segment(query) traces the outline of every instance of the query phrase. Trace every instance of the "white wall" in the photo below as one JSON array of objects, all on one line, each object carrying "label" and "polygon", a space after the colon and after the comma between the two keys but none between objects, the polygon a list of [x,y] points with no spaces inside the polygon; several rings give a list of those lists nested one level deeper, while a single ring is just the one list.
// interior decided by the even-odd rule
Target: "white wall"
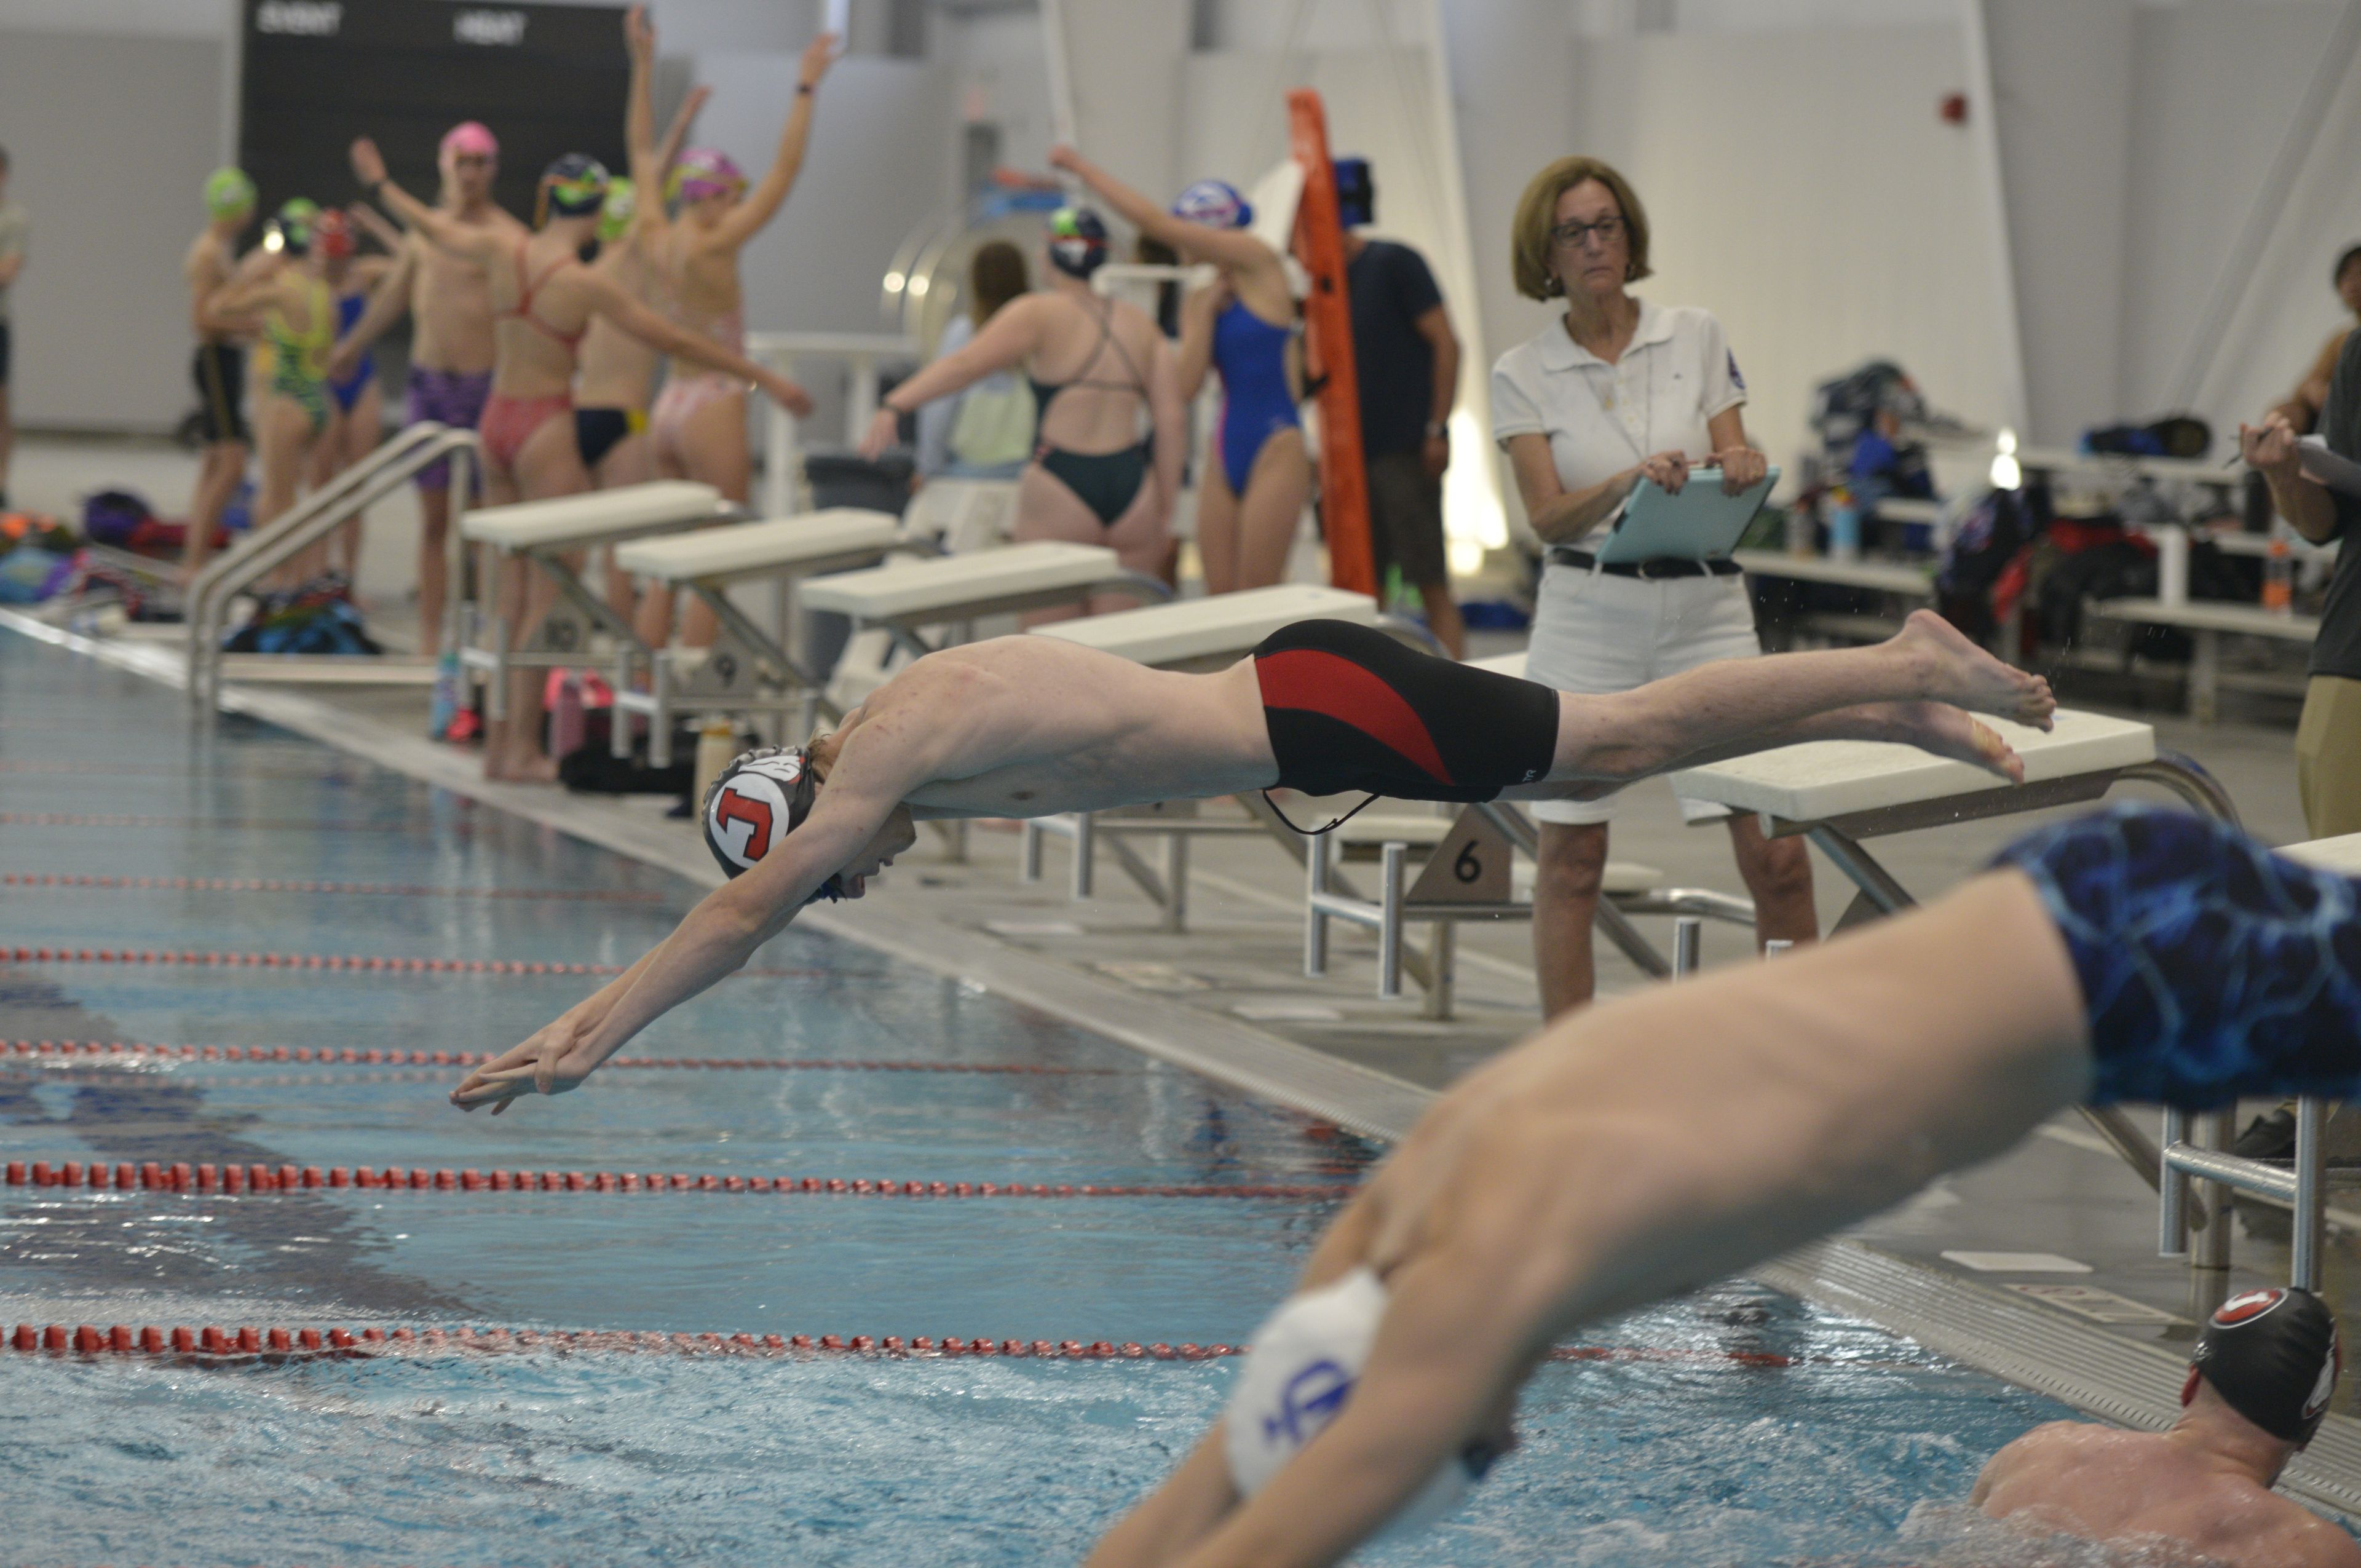
[{"label": "white wall", "polygon": [[16,419],[27,426],[169,430],[196,400],[189,378],[188,302],[179,274],[181,255],[204,221],[200,190],[221,140],[221,48],[219,41],[166,35],[100,37],[0,29],[0,141],[13,155],[8,196],[26,210],[33,227],[28,259],[10,301],[16,358],[12,390]]},{"label": "white wall", "polygon": [[[1703,305],[1722,319],[1750,389],[1749,430],[1777,463],[1789,464],[1806,443],[1811,386],[1875,356],[1899,361],[1936,405],[1972,420],[1999,421],[2007,402],[1994,263],[1980,203],[1974,145],[1962,130],[1938,122],[1938,101],[1963,85],[1958,28],[1938,25],[1784,33],[1658,35],[1584,40],[1578,47],[1574,132],[1566,144],[1534,144],[1515,159],[1527,173],[1563,151],[1604,155],[1633,181],[1652,220],[1653,276],[1638,291],[1657,302]],[[1494,324],[1495,339],[1512,342],[1546,323],[1550,309],[1523,302]]]},{"label": "white wall", "polygon": [[2239,310],[2211,344],[2194,345],[2197,320],[2255,200],[2255,186],[2288,133],[2298,97],[2333,28],[2338,6],[2320,0],[2266,5],[2213,0],[2168,12],[2143,12],[2136,34],[2137,92],[2133,104],[2119,407],[2125,418],[2165,412],[2175,368],[2193,348],[2217,367],[2198,390],[2196,411],[2214,423],[2219,453],[2241,417],[2251,420],[2293,388],[2328,333],[2349,321],[2334,297],[2327,274],[2338,251],[2361,236],[2361,172],[2349,155],[2361,133],[2361,93],[2350,75],[2319,130],[2318,143],[2259,261],[2241,280]]}]

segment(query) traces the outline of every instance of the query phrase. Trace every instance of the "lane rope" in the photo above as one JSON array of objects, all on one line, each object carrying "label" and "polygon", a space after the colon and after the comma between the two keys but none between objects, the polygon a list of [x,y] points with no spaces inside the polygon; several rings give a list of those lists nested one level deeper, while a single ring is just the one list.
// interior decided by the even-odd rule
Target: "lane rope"
[{"label": "lane rope", "polygon": [[[0,945],[0,960],[19,963],[114,963],[135,965],[283,969],[311,971],[466,973],[509,976],[572,975],[613,976],[628,966],[514,960],[253,952],[210,952]],[[813,978],[840,972],[814,967],[783,968],[748,968],[724,978]]]},{"label": "lane rope", "polygon": [[227,818],[139,814],[104,814],[0,810],[0,824],[22,826],[126,828],[187,828],[247,830],[280,830],[333,833],[376,832],[467,833],[468,825],[457,823],[439,824],[416,821],[381,822],[325,821],[308,819]]},{"label": "lane rope", "polygon": [[[472,1326],[381,1329],[189,1326],[18,1324],[0,1341],[0,1352],[92,1357],[105,1354],[162,1356],[199,1365],[467,1353],[485,1354],[554,1353],[668,1354],[701,1357],[817,1358],[822,1355],[853,1355],[886,1359],[1000,1356],[1069,1360],[1200,1361],[1245,1355],[1248,1345],[997,1338],[994,1337],[746,1333],[484,1329]],[[1569,1345],[1554,1347],[1545,1358],[1554,1362],[1647,1362],[1785,1370],[1803,1359],[1772,1352]]]},{"label": "lane rope", "polygon": [[709,1173],[403,1168],[335,1167],[149,1160],[142,1162],[10,1159],[5,1166],[5,1186],[126,1191],[169,1191],[236,1197],[317,1189],[424,1192],[702,1193],[850,1196],[919,1199],[1045,1198],[1143,1198],[1325,1201],[1347,1199],[1358,1190],[1355,1184],[1131,1184],[956,1181],[803,1176],[753,1176]]},{"label": "lane rope", "polygon": [[[0,1041],[0,1060],[38,1058],[66,1066],[131,1069],[139,1060],[236,1061],[335,1065],[469,1067],[495,1060],[495,1053],[364,1048],[31,1040]],[[1010,1063],[973,1063],[871,1059],[615,1057],[604,1064],[604,1069],[847,1071],[1030,1076],[1143,1076],[1136,1069]]]},{"label": "lane rope", "polygon": [[416,885],[378,883],[290,881],[261,879],[99,876],[0,872],[0,887],[103,890],[153,890],[568,901],[582,902],[652,904],[665,903],[667,895],[654,891],[611,890],[522,889]]}]

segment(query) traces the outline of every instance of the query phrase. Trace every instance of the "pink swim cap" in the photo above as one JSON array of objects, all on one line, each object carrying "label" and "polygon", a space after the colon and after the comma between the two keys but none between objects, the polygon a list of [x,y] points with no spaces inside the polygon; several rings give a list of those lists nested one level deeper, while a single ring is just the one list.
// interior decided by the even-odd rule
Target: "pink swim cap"
[{"label": "pink swim cap", "polygon": [[742,190],[747,183],[741,171],[726,152],[708,148],[693,148],[683,150],[670,175],[667,194],[675,199],[695,201],[715,194],[730,193]]},{"label": "pink swim cap", "polygon": [[499,153],[499,143],[489,129],[479,122],[468,121],[457,125],[445,134],[438,148],[438,161],[446,163],[455,157],[464,155],[478,155],[497,160]]}]

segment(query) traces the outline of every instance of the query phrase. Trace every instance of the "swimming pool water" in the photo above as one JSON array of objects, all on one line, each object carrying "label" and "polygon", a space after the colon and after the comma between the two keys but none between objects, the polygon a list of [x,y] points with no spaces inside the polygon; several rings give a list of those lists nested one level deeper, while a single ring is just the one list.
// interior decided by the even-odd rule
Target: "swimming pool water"
[{"label": "swimming pool water", "polygon": [[[0,1354],[0,1559],[23,1563],[1011,1563],[1077,1560],[1120,1508],[1166,1473],[1220,1409],[1232,1364],[554,1353],[485,1356],[459,1354],[205,1367],[137,1358]],[[393,1324],[1240,1343],[1286,1288],[1334,1203],[1258,1197],[914,1200],[818,1195],[314,1191],[240,1196],[0,1188],[0,1321]],[[1378,1150],[963,985],[811,933],[790,932],[756,960],[776,975],[730,980],[654,1027],[629,1054],[1026,1066],[1031,1072],[609,1069],[571,1097],[466,1117],[442,1100],[460,1071],[184,1060],[104,1069],[0,1059],[0,1158],[372,1165],[1238,1187],[1354,1182]],[[175,696],[104,667],[0,634],[0,874],[387,883],[442,891],[392,894],[0,885],[0,945],[630,963],[688,906],[686,883],[244,720],[192,725]],[[1524,1405],[1523,1448],[1452,1524],[1366,1554],[1381,1563],[1677,1564],[1892,1560],[1913,1507],[1960,1499],[1992,1450],[2060,1408],[1853,1323],[1739,1283],[1599,1327],[1584,1343],[1645,1354],[1545,1367]],[[598,982],[583,977],[32,963],[0,966],[0,1037],[470,1052],[504,1049]],[[480,896],[491,891],[655,894],[637,901]]]}]

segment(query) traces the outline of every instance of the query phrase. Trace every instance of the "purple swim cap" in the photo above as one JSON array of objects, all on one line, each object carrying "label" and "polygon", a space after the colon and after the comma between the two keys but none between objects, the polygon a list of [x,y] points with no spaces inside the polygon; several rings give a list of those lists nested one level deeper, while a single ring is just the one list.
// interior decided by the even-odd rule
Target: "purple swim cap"
[{"label": "purple swim cap", "polygon": [[743,190],[747,182],[740,169],[726,152],[708,148],[693,148],[683,150],[667,181],[667,193],[672,199],[694,201],[716,194],[733,193]]}]

